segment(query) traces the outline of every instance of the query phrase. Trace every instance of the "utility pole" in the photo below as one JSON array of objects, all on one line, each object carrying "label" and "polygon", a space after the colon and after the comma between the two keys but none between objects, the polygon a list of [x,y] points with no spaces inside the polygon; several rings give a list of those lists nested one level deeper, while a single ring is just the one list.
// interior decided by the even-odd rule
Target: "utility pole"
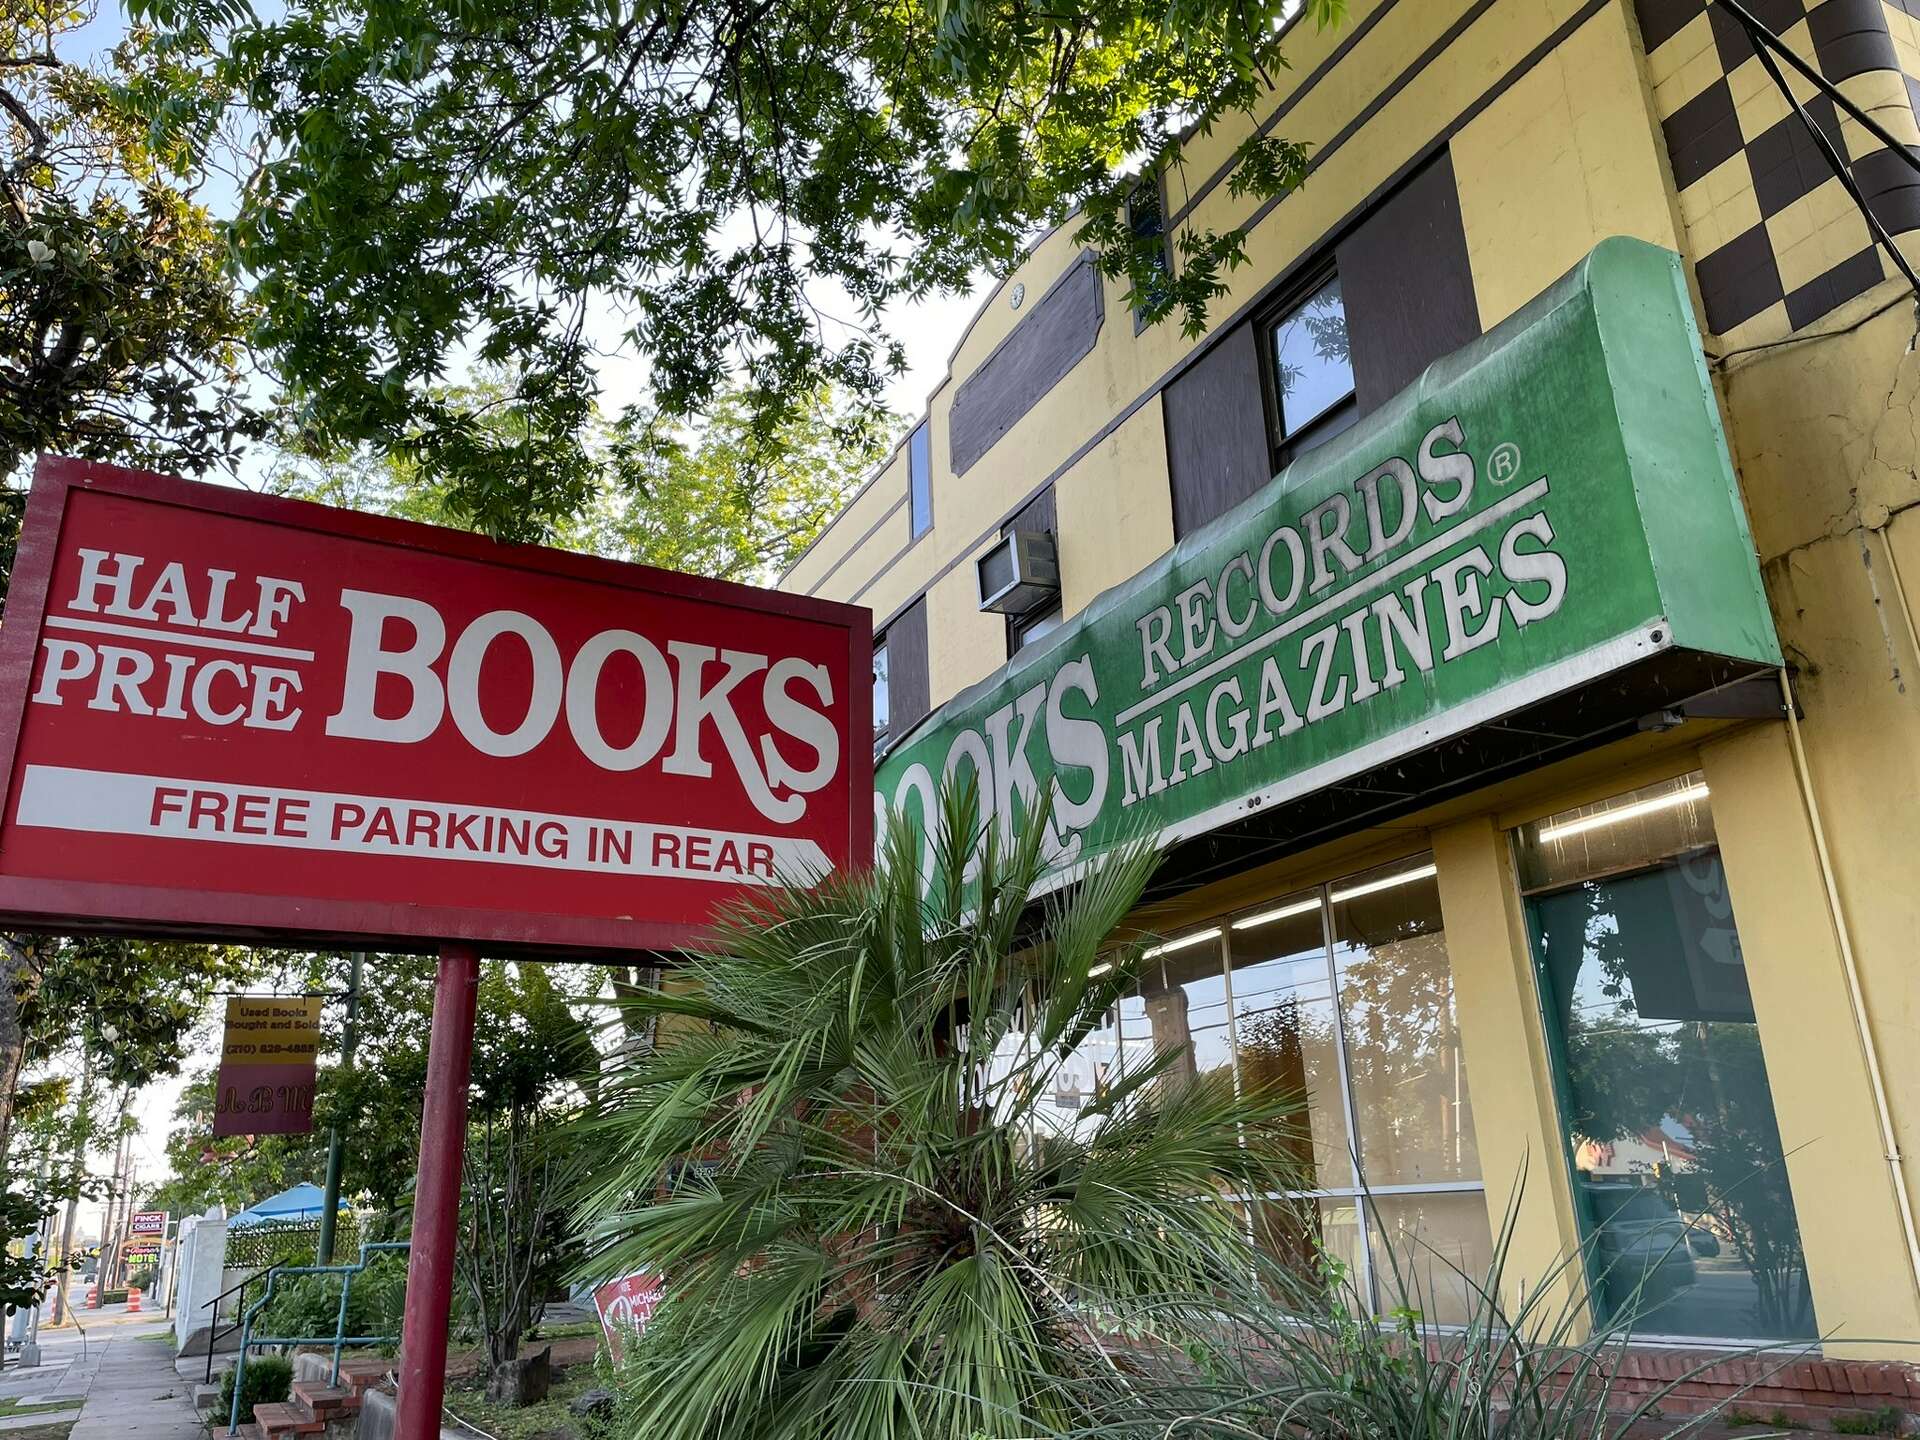
[{"label": "utility pole", "polygon": [[83,1048],[83,1064],[76,1110],[74,1143],[70,1154],[67,1182],[73,1187],[66,1208],[58,1253],[56,1257],[55,1301],[53,1323],[56,1327],[67,1322],[67,1289],[71,1271],[71,1253],[74,1241],[79,1199],[80,1180],[84,1172],[93,1060],[91,1050]]},{"label": "utility pole", "polygon": [[[26,1339],[22,1346],[19,1365],[22,1369],[36,1368],[42,1363],[38,1339],[42,1311],[46,1297],[43,1289],[35,1294],[31,1311]],[[43,1216],[37,1233],[39,1250],[44,1258],[52,1240],[51,1213]],[[56,1287],[58,1284],[58,1272],[54,1272]]]},{"label": "utility pole", "polygon": [[113,1184],[109,1192],[108,1206],[101,1236],[102,1251],[96,1270],[96,1298],[101,1299],[112,1286],[112,1277],[117,1269],[121,1245],[115,1222],[123,1227],[130,1210],[128,1206],[131,1160],[131,1140],[125,1124],[133,1095],[125,1090],[117,1117],[116,1129],[119,1135]]},{"label": "utility pole", "polygon": [[[343,1143],[338,1114],[329,1130],[328,1156],[318,1245],[317,1264],[332,1265],[343,1161]],[[357,1039],[357,1015],[365,952],[352,952],[343,1036],[341,1070],[343,1074],[352,1067]]]}]

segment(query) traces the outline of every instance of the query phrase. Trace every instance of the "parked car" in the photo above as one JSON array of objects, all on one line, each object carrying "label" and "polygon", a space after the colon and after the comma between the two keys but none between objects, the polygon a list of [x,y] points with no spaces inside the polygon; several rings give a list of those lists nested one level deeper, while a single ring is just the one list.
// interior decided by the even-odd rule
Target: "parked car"
[{"label": "parked car", "polygon": [[1610,1303],[1619,1307],[1640,1289],[1642,1303],[1653,1303],[1695,1283],[1697,1273],[1687,1225],[1674,1207],[1655,1190],[1634,1184],[1591,1185],[1589,1195],[1596,1231],[1596,1256]]}]

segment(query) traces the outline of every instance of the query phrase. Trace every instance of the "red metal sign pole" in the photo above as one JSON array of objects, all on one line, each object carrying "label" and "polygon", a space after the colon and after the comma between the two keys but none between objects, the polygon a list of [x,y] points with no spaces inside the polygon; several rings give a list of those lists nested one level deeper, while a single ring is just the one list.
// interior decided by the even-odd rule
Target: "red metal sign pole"
[{"label": "red metal sign pole", "polygon": [[480,961],[476,947],[450,944],[441,947],[433,1010],[397,1397],[396,1440],[438,1440],[441,1426],[472,1052]]}]

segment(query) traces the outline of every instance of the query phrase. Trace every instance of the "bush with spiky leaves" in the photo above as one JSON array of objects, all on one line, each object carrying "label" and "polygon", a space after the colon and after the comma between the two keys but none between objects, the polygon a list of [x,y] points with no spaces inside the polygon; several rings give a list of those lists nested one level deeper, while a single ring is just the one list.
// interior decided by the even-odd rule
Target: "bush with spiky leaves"
[{"label": "bush with spiky leaves", "polygon": [[[667,1299],[624,1366],[622,1431],[656,1440],[857,1440],[1009,1437],[1082,1427],[1125,1410],[1148,1381],[1139,1352],[1182,1366],[1204,1364],[1222,1299],[1251,1285],[1257,1255],[1225,1195],[1285,1185],[1298,1142],[1301,1097],[1275,1090],[1236,1092],[1229,1077],[1189,1077],[1181,1053],[1162,1054],[1109,1087],[1065,1134],[1039,1115],[1056,1073],[1137,980],[1145,943],[1114,940],[1156,865],[1152,851],[1136,847],[1098,862],[1065,897],[1033,905],[1044,822],[1009,848],[976,826],[970,794],[944,803],[922,877],[920,837],[896,830],[873,871],[777,892],[730,916],[707,953],[689,960],[680,993],[643,993],[632,1004],[652,1016],[677,1017],[682,1034],[613,1084],[585,1140],[601,1158],[582,1208],[600,1276],[645,1266],[666,1274]],[[1109,1342],[1130,1336],[1133,1360]]]},{"label": "bush with spiky leaves", "polygon": [[[1614,1287],[1627,1292],[1610,1312],[1596,1319],[1589,1298],[1608,1277],[1591,1241],[1524,1278],[1510,1267],[1524,1172],[1512,1192],[1486,1268],[1469,1273],[1443,1249],[1414,1236],[1372,1236],[1374,1304],[1360,1294],[1348,1269],[1311,1235],[1310,1224],[1293,1233],[1291,1263],[1265,1265],[1262,1290],[1223,1297],[1206,1362],[1139,1388],[1125,1413],[1047,1434],[1048,1440],[1636,1440],[1653,1435],[1674,1440],[1715,1432],[1745,1395],[1817,1349],[1755,1348],[1745,1384],[1706,1404],[1691,1386],[1729,1358],[1724,1350],[1693,1358],[1656,1383],[1642,1379],[1630,1344],[1641,1330],[1660,1330],[1660,1296],[1648,1279]],[[1453,1317],[1444,1328],[1430,1321],[1437,1312]]]}]

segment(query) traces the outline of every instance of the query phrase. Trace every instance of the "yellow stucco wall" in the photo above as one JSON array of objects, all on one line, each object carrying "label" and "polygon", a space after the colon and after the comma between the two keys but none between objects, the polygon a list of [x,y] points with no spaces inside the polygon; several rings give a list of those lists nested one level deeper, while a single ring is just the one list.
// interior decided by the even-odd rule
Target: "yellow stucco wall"
[{"label": "yellow stucco wall", "polygon": [[1536,1332],[1549,1331],[1585,1291],[1577,1251],[1568,1241],[1579,1232],[1554,1100],[1552,1074],[1538,1010],[1526,922],[1514,879],[1510,839],[1486,814],[1437,829],[1432,836],[1460,1030],[1488,1205],[1489,1232],[1497,1236],[1511,1208],[1513,1227],[1500,1298],[1513,1315],[1526,1314]]},{"label": "yellow stucco wall", "polygon": [[[1912,300],[1889,282],[1825,319],[1811,340],[1727,359],[1721,367],[1731,439],[1784,653],[1796,668],[1807,763],[1889,1098],[1909,1197],[1920,1204],[1920,855],[1920,658],[1909,623],[1920,598],[1919,358],[1909,347],[1916,328]],[[1793,808],[1781,801],[1775,815],[1753,814],[1739,838],[1760,848],[1743,887],[1728,860],[1744,943],[1769,949],[1754,973],[1756,1003],[1769,985],[1780,1031],[1767,1037],[1783,1128],[1847,1158],[1794,1170],[1796,1199],[1807,1185],[1823,1240],[1807,1239],[1822,1323],[1844,1322],[1849,1334],[1920,1337],[1920,1298],[1892,1217],[1892,1194],[1854,1037],[1837,1006],[1838,961],[1822,895],[1808,889],[1811,847],[1793,848]],[[1725,801],[1716,785],[1715,806],[1757,804],[1759,761],[1747,759]],[[1779,894],[1784,885],[1796,885],[1805,898],[1789,908]],[[1775,944],[1797,924],[1806,932],[1802,944]]]},{"label": "yellow stucco wall", "polygon": [[1703,748],[1702,755],[1806,1258],[1818,1324],[1836,1339],[1829,1353],[1876,1355],[1884,1352],[1873,1340],[1920,1340],[1920,1295],[1916,1295],[1889,1171],[1883,1157],[1874,1103],[1811,831],[1783,725],[1758,726]]},{"label": "yellow stucco wall", "polygon": [[1676,212],[1659,132],[1649,108],[1646,81],[1624,8],[1609,8],[1588,21],[1454,137],[1452,151],[1471,269],[1483,328],[1491,327],[1525,304],[1586,255],[1600,237],[1626,234],[1671,249],[1681,249]]},{"label": "yellow stucco wall", "polygon": [[1174,537],[1171,495],[1167,478],[1163,413],[1159,405],[1143,406],[1055,484],[1064,614],[1076,613],[1102,592],[1130,578],[1172,546]]}]

